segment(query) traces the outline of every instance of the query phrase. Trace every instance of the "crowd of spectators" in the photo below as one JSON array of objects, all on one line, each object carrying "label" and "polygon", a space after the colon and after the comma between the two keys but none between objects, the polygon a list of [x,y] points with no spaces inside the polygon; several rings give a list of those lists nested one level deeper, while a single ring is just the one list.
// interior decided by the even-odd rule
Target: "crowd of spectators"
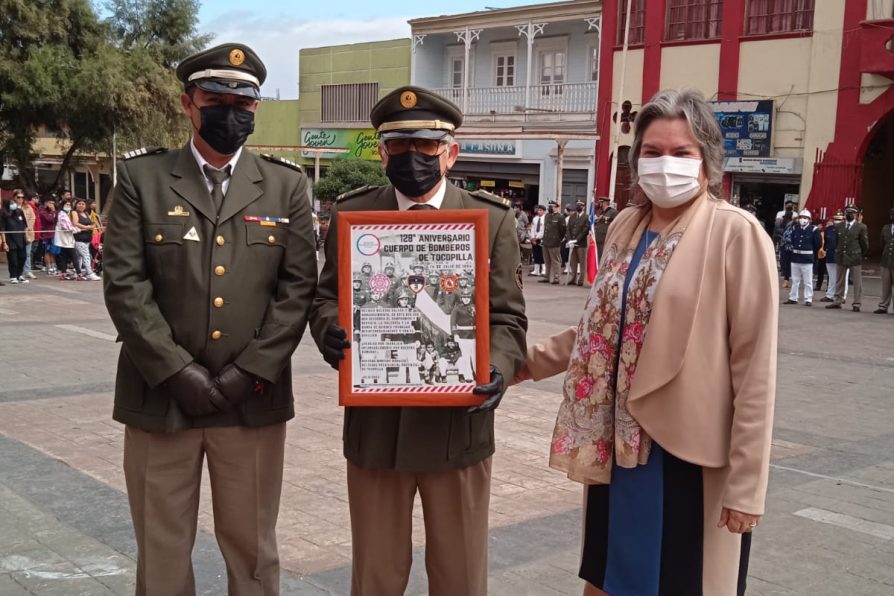
[{"label": "crowd of spectators", "polygon": [[77,280],[94,281],[100,280],[101,261],[102,223],[92,200],[73,198],[69,190],[42,196],[35,192],[17,190],[0,202],[0,249],[5,252],[9,271],[8,283],[12,285],[25,284],[36,277],[36,272],[43,271],[46,275],[65,280]]}]

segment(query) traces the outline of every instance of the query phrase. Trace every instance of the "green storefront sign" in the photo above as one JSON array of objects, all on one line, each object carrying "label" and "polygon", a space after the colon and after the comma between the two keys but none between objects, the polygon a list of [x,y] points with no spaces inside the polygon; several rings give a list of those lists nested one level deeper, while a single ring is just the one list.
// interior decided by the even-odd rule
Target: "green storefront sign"
[{"label": "green storefront sign", "polygon": [[[339,129],[303,128],[301,132],[302,145],[309,147],[328,148],[326,147],[349,149],[344,153],[325,153],[319,154],[322,159],[355,158],[367,160],[380,160],[377,150],[378,136],[374,129]],[[311,152],[303,151],[301,157],[312,158],[316,155]]]}]

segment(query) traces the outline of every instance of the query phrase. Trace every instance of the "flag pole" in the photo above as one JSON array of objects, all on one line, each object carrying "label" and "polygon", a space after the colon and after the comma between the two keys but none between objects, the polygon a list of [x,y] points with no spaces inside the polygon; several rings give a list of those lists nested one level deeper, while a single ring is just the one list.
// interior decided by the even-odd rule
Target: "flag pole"
[{"label": "flag pole", "polygon": [[629,35],[632,4],[632,0],[626,0],[626,15],[622,51],[622,55],[621,68],[617,100],[614,106],[618,117],[615,123],[615,130],[612,138],[610,180],[608,195],[610,205],[614,205],[615,192],[615,188],[617,177],[617,169],[618,163],[617,154],[620,141],[621,127],[620,116],[624,93],[629,43]]}]

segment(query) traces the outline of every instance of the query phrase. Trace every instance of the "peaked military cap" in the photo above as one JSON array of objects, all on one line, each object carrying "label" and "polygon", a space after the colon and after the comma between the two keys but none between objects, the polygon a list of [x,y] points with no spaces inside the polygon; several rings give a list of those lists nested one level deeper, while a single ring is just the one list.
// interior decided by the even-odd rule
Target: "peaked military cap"
[{"label": "peaked military cap", "polygon": [[370,113],[370,120],[383,140],[398,138],[421,138],[438,140],[451,133],[462,124],[463,118],[462,112],[454,103],[432,91],[418,86],[404,86],[394,90],[378,101]]},{"label": "peaked military cap", "polygon": [[184,59],[178,66],[176,72],[178,79],[187,87],[194,85],[208,92],[248,96],[256,99],[260,98],[260,87],[266,79],[267,71],[262,61],[252,49],[242,44],[226,43],[194,54]]},{"label": "peaked military cap", "polygon": [[846,207],[845,212],[849,212],[858,213],[859,211],[858,207],[854,205],[850,205]]}]

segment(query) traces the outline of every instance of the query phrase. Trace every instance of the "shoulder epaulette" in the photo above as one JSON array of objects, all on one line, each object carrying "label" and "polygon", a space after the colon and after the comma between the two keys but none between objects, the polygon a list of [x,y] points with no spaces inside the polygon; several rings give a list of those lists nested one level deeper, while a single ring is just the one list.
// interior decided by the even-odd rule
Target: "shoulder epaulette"
[{"label": "shoulder epaulette", "polygon": [[477,190],[469,193],[477,198],[485,200],[508,209],[512,207],[512,203],[510,200],[482,190]]},{"label": "shoulder epaulette", "polygon": [[122,159],[126,161],[134,158],[162,153],[168,151],[168,149],[163,147],[145,147],[143,148],[137,149],[126,152],[122,155]]},{"label": "shoulder epaulette", "polygon": [[365,185],[361,187],[344,193],[343,193],[336,198],[336,201],[340,202],[348,199],[365,193],[377,187],[369,185]]},{"label": "shoulder epaulette", "polygon": [[260,157],[272,163],[276,163],[290,168],[299,172],[303,172],[302,166],[292,161],[270,154],[260,154]]}]

